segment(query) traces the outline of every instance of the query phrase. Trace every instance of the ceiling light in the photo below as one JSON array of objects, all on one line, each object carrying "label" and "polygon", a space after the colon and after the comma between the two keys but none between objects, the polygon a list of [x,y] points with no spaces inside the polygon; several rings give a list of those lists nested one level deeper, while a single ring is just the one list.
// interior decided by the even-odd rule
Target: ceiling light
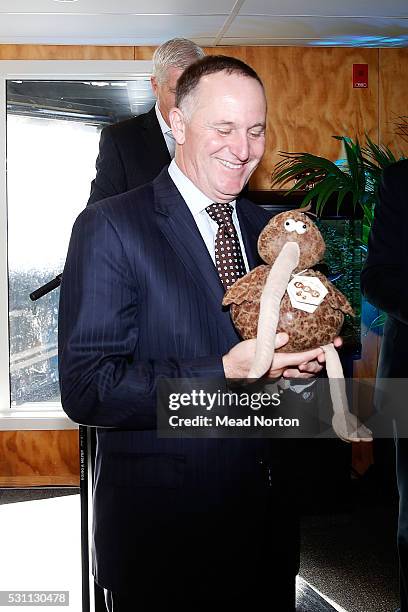
[{"label": "ceiling light", "polygon": [[76,2],[79,0],[55,0],[53,1],[60,2]]}]

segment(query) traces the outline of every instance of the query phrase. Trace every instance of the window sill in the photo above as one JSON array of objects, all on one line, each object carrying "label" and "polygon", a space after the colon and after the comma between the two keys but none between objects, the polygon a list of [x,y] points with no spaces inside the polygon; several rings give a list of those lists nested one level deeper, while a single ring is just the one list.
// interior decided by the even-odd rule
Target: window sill
[{"label": "window sill", "polygon": [[50,409],[49,407],[41,410],[39,404],[24,404],[22,407],[17,409],[13,407],[8,411],[0,412],[0,431],[17,430],[73,430],[78,428],[78,424],[73,422],[60,408]]}]

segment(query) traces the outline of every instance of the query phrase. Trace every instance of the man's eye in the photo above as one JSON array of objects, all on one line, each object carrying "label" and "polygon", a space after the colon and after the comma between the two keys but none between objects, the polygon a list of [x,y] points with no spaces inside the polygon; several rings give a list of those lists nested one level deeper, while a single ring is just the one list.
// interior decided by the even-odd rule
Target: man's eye
[{"label": "man's eye", "polygon": [[231,130],[228,130],[217,128],[217,132],[221,135],[229,135],[231,132]]},{"label": "man's eye", "polygon": [[258,131],[256,132],[249,132],[249,135],[253,138],[259,138],[263,136],[264,134],[264,132],[263,131],[259,132]]}]

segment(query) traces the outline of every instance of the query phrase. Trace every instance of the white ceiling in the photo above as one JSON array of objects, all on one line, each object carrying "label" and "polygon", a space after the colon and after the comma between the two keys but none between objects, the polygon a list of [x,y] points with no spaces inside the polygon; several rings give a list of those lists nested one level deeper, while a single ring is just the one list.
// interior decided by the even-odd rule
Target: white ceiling
[{"label": "white ceiling", "polygon": [[156,45],[175,36],[185,36],[204,46],[219,45],[268,45],[403,46],[408,46],[408,0],[308,0],[78,0],[72,1],[40,0],[0,0],[0,43],[143,45]]}]

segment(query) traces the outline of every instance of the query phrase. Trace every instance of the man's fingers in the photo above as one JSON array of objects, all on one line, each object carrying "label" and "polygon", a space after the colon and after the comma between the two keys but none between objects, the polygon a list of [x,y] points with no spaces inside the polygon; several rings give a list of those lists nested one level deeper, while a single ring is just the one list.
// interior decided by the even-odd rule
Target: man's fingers
[{"label": "man's fingers", "polygon": [[288,342],[289,338],[288,334],[284,332],[281,332],[276,334],[275,343],[275,349],[281,348],[283,346]]},{"label": "man's fingers", "polygon": [[313,377],[320,372],[323,368],[323,366],[319,364],[317,360],[315,360],[307,363],[299,364],[298,368],[288,368],[284,370],[283,375],[286,378],[309,378]]},{"label": "man's fingers", "polygon": [[312,373],[316,373],[320,372],[323,368],[323,364],[322,366],[317,360],[314,360],[314,361],[299,365],[298,368],[300,371]]},{"label": "man's fingers", "polygon": [[317,359],[319,355],[324,354],[322,348],[318,348],[307,351],[295,353],[279,353],[279,357],[283,360],[279,364],[280,367],[293,366],[297,366]]}]

